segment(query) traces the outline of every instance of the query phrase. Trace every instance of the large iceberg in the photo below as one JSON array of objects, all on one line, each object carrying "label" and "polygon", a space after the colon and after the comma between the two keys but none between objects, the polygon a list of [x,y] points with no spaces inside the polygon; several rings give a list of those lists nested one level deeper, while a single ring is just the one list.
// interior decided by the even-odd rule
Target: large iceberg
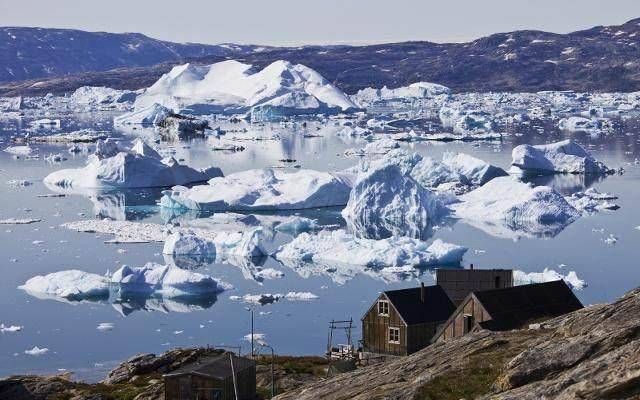
[{"label": "large iceberg", "polygon": [[96,143],[95,153],[89,157],[88,163],[84,168],[59,170],[50,174],[44,179],[44,183],[53,190],[92,188],[128,188],[161,187],[186,184],[205,181],[210,178],[222,176],[220,168],[213,167],[203,170],[196,170],[192,168],[178,163],[173,157],[163,158],[154,150],[140,139],[136,139],[131,148],[124,148],[117,142],[108,139]]},{"label": "large iceberg", "polygon": [[357,92],[353,97],[357,102],[364,105],[373,104],[380,102],[392,100],[407,100],[427,98],[443,95],[447,95],[451,93],[450,89],[442,85],[428,82],[417,82],[407,86],[390,89],[385,86],[381,88],[366,88]]},{"label": "large iceberg", "polygon": [[307,262],[316,262],[350,264],[361,265],[371,267],[393,267],[406,266],[423,267],[439,265],[459,264],[468,248],[446,243],[437,239],[430,245],[423,241],[404,237],[393,237],[379,240],[359,238],[342,230],[324,231],[315,234],[302,233],[292,241],[280,247],[273,255],[277,260],[295,260]]},{"label": "large iceberg", "polygon": [[530,145],[526,144],[515,147],[512,152],[512,165],[517,168],[525,172],[530,172],[544,174],[562,173],[583,174],[604,174],[612,172],[609,168],[601,162],[597,160],[581,146],[570,139],[546,145]]},{"label": "large iceberg", "polygon": [[180,232],[174,233],[168,236],[165,241],[163,250],[163,254],[172,255],[198,255],[212,257],[223,255],[228,256],[255,257],[264,256],[268,255],[262,244],[263,239],[262,228],[255,228],[246,231],[201,231],[197,233],[193,232]]},{"label": "large iceberg", "polygon": [[164,191],[160,202],[162,207],[169,208],[180,208],[198,210],[225,211],[287,210],[326,207],[333,206],[343,206],[347,203],[351,189],[348,181],[332,173],[309,170],[300,170],[293,172],[269,169],[259,170],[255,169],[236,173],[224,177],[214,178],[209,181],[207,185],[201,185],[190,188],[177,186],[170,190]]},{"label": "large iceberg", "polygon": [[234,114],[251,112],[253,118],[260,120],[270,120],[291,115],[312,114],[332,114],[357,110],[358,106],[344,93],[315,71],[301,64],[293,64],[282,60],[274,62],[258,72],[250,65],[233,60],[229,60],[213,64],[199,66],[191,64],[176,66],[138,96],[134,105],[136,110],[151,106],[156,103],[180,113],[219,113]]},{"label": "large iceberg", "polygon": [[563,225],[570,223],[581,214],[557,192],[548,186],[540,186],[534,187],[529,184],[521,182],[507,176],[494,179],[482,186],[460,197],[461,202],[451,205],[458,217],[474,221],[485,221],[500,224],[506,224],[513,230],[522,229],[526,231],[531,229],[531,225],[535,226],[554,225],[558,224]]},{"label": "large iceberg", "polygon": [[342,215],[352,230],[360,235],[377,238],[395,235],[420,237],[431,221],[439,219],[448,211],[440,202],[435,194],[423,187],[407,174],[402,172],[398,165],[391,163],[383,163],[378,167],[370,168],[366,173],[362,173],[358,178],[352,190],[347,205],[342,211]]},{"label": "large iceberg", "polygon": [[114,105],[124,103],[133,103],[136,97],[136,92],[115,89],[104,87],[96,87],[84,86],[75,90],[73,94],[70,97],[71,101],[77,104],[93,106],[102,105],[100,106]]}]

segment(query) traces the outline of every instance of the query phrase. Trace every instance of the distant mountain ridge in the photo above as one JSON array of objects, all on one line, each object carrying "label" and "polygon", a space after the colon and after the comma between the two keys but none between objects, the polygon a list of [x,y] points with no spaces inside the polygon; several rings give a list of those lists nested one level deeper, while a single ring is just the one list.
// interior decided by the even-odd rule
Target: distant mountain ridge
[{"label": "distant mountain ridge", "polygon": [[0,82],[15,81],[38,78],[61,76],[85,72],[105,71],[117,68],[149,66],[164,62],[207,56],[229,56],[250,51],[254,46],[226,45],[208,45],[192,43],[181,44],[153,39],[139,33],[125,33],[87,32],[78,30],[19,27],[1,27],[0,32]]},{"label": "distant mountain ridge", "polygon": [[[279,59],[302,64],[314,69],[349,94],[366,87],[399,87],[419,81],[435,82],[449,87],[456,91],[529,91],[552,90],[601,91],[640,91],[640,17],[618,26],[601,26],[566,34],[526,30],[495,34],[466,43],[407,42],[361,46],[304,46],[291,48],[223,45],[178,44],[160,41],[138,34],[82,33],[89,35],[105,35],[108,46],[96,50],[88,38],[78,46],[79,39],[68,40],[69,31],[34,28],[1,28],[7,35],[0,34],[0,81],[14,81],[0,85],[0,95],[36,94],[69,92],[82,85],[105,86],[126,89],[147,87],[176,64],[188,61],[198,64],[208,64],[232,58],[261,68]],[[20,39],[11,29],[25,29],[25,38]],[[52,41],[60,35],[65,38],[52,47]],[[63,58],[72,53],[74,62],[69,63]],[[105,56],[114,60],[100,62]],[[71,31],[76,36],[81,31]]]}]

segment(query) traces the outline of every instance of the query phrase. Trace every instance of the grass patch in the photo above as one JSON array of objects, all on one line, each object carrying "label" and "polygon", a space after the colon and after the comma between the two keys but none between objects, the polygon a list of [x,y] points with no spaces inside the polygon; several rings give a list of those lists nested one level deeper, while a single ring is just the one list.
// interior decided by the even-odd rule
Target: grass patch
[{"label": "grass patch", "polygon": [[[324,375],[328,364],[327,359],[322,357],[306,356],[299,357],[289,356],[275,356],[274,369],[283,371],[286,374],[301,374]],[[271,356],[260,356],[257,360],[258,365],[271,366]]]}]

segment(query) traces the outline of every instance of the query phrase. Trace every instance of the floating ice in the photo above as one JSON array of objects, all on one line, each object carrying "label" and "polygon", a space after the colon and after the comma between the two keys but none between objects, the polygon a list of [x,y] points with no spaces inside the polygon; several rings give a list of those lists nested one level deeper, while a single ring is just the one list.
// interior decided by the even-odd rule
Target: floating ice
[{"label": "floating ice", "polygon": [[199,137],[204,137],[204,132],[209,126],[207,121],[176,114],[172,114],[157,122],[161,136],[164,140],[173,141],[188,139]]},{"label": "floating ice", "polygon": [[0,324],[0,333],[10,333],[22,331],[23,327],[22,326],[12,325],[8,325]]},{"label": "floating ice", "polygon": [[46,296],[63,298],[69,300],[81,301],[82,300],[108,297],[109,291],[109,278],[104,276],[77,270],[68,270],[51,273],[44,276],[40,275],[32,278],[19,288],[35,296],[41,295]]},{"label": "floating ice", "polygon": [[132,103],[136,97],[136,93],[131,91],[119,90],[103,87],[96,87],[85,86],[77,88],[70,97],[70,100],[77,104],[95,106],[99,105],[103,106],[112,105],[123,103]]},{"label": "floating ice", "polygon": [[25,350],[24,353],[28,355],[34,356],[38,356],[43,355],[49,352],[49,349],[47,348],[40,348],[37,346],[35,346],[31,349]]},{"label": "floating ice", "polygon": [[303,232],[320,229],[321,228],[317,221],[317,220],[297,216],[293,216],[277,225],[275,229],[280,232],[295,233]]},{"label": "floating ice", "polygon": [[460,197],[461,202],[451,205],[457,216],[473,221],[483,221],[507,226],[512,230],[522,230],[526,232],[543,232],[553,225],[567,225],[581,214],[565,200],[561,195],[551,188],[546,186],[533,187],[528,184],[517,181],[508,176],[495,178],[484,185]]},{"label": "floating ice", "polygon": [[600,118],[587,118],[572,116],[573,117],[563,118],[558,122],[559,129],[575,132],[584,132],[596,134],[608,131],[612,129],[611,123],[608,119]]},{"label": "floating ice", "polygon": [[114,125],[156,125],[165,119],[169,115],[173,114],[173,111],[159,104],[154,103],[143,107],[139,106],[133,111],[114,118]]},{"label": "floating ice", "polygon": [[332,114],[359,109],[357,105],[345,94],[315,71],[300,64],[292,64],[286,61],[275,61],[259,72],[255,72],[251,65],[232,60],[228,60],[210,65],[199,66],[191,64],[177,66],[163,76],[136,99],[135,106],[136,110],[158,103],[177,112],[189,111],[193,113],[219,113],[236,114],[250,111],[253,120],[271,120],[292,115],[325,113]]},{"label": "floating ice", "polygon": [[162,207],[169,208],[220,211],[230,210],[235,211],[263,210],[265,211],[302,209],[346,205],[351,188],[345,180],[331,173],[308,170],[299,170],[294,172],[266,169],[264,170],[251,170],[235,173],[227,176],[209,180],[208,185],[196,186],[190,189],[178,186],[164,192],[160,203]]},{"label": "floating ice", "polygon": [[264,279],[275,279],[284,277],[285,274],[281,271],[271,268],[264,268],[255,273],[256,277]]},{"label": "floating ice", "polygon": [[519,270],[514,270],[514,285],[521,285],[537,283],[541,283],[559,280],[563,280],[572,288],[576,290],[580,290],[587,286],[586,282],[578,277],[575,271],[570,271],[566,276],[559,273],[552,269],[546,268],[541,272],[533,272],[529,273]]},{"label": "floating ice", "polygon": [[96,329],[100,331],[109,331],[114,329],[115,328],[115,324],[113,323],[100,323],[97,327]]},{"label": "floating ice", "polygon": [[291,242],[280,247],[273,256],[280,260],[284,259],[311,262],[320,261],[359,265],[375,267],[398,266],[408,265],[417,267],[459,263],[468,248],[446,243],[438,239],[428,246],[424,241],[403,237],[395,237],[379,240],[357,238],[343,230],[330,231],[332,232],[323,231],[317,234],[302,233]]},{"label": "floating ice", "polygon": [[263,246],[263,239],[262,228],[255,228],[247,231],[212,231],[208,232],[200,231],[198,234],[189,232],[185,233],[180,232],[172,234],[166,238],[163,250],[163,254],[180,255],[198,255],[211,256],[222,255],[231,256],[254,257],[265,256],[267,253]]},{"label": "floating ice", "polygon": [[451,93],[450,89],[444,86],[438,84],[427,82],[416,82],[408,86],[389,89],[385,86],[381,89],[373,88],[366,88],[357,92],[353,97],[359,104],[365,105],[374,104],[380,102],[392,100],[409,100],[421,98],[428,98],[443,95],[447,95]]},{"label": "floating ice", "polygon": [[594,188],[590,188],[583,192],[577,192],[565,198],[571,205],[582,212],[593,213],[606,210],[611,211],[616,210],[621,207],[611,201],[619,198],[617,196],[607,193],[601,193]]},{"label": "floating ice", "polygon": [[203,181],[223,174],[219,168],[212,167],[206,170],[196,170],[184,165],[180,165],[173,157],[162,159],[159,154],[140,139],[136,139],[131,148],[123,148],[118,143],[111,140],[97,142],[95,154],[89,157],[88,165],[79,169],[67,169],[53,172],[44,179],[44,183],[53,190],[69,190],[87,188],[134,188],[171,186]]},{"label": "floating ice", "polygon": [[543,173],[549,174],[556,173],[589,174],[603,174],[611,172],[602,162],[596,160],[585,150],[578,144],[569,139],[562,141],[546,145],[520,145],[514,148],[512,152],[512,165],[526,172]]},{"label": "floating ice", "polygon": [[32,154],[34,149],[31,147],[27,145],[22,145],[20,146],[10,146],[4,149],[5,152],[15,155],[20,156],[27,156]]}]

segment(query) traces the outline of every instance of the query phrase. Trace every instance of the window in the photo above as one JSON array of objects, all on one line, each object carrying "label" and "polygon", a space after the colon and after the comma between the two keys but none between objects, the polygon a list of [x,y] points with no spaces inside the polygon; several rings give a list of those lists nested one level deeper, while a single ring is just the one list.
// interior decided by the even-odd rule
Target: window
[{"label": "window", "polygon": [[389,316],[389,305],[388,301],[380,300],[382,301],[378,301],[378,314],[381,316]]},{"label": "window", "polygon": [[473,329],[474,319],[472,315],[465,314],[464,317],[464,321],[463,334],[469,333]]},{"label": "window", "polygon": [[389,330],[389,343],[400,344],[400,329],[398,328],[390,327]]},{"label": "window", "polygon": [[500,276],[496,276],[495,279],[495,288],[500,288]]}]

